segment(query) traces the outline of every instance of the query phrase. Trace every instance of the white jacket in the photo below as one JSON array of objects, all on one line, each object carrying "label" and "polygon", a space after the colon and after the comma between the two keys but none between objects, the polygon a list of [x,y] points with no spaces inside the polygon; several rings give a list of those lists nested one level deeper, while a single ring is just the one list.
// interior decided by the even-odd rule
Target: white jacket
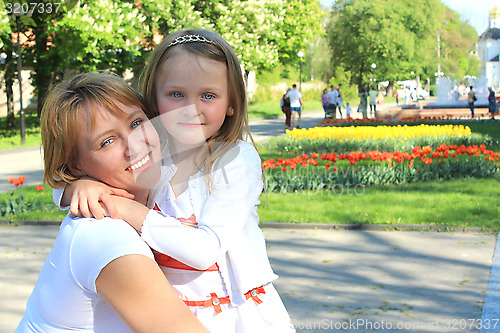
[{"label": "white jacket", "polygon": [[[258,224],[259,220],[257,208],[263,187],[261,161],[256,149],[248,142],[240,141],[217,161],[212,174],[215,189],[209,193],[201,171],[189,179],[187,188],[198,224],[198,228],[187,227],[174,218],[154,210],[148,212],[142,228],[142,238],[155,250],[172,257],[196,269],[205,270],[217,262],[226,288],[234,305],[242,304],[245,300],[244,294],[254,288],[267,284],[278,277],[272,270],[267,256],[264,236]],[[177,170],[174,164],[166,162],[160,182],[149,196],[148,207],[153,207],[155,203],[161,208],[167,192],[166,188]]]}]

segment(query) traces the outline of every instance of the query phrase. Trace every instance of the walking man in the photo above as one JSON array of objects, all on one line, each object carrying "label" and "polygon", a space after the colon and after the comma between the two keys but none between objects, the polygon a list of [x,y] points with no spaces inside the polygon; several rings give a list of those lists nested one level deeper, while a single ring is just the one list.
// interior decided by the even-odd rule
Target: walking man
[{"label": "walking man", "polygon": [[327,112],[327,118],[331,118],[336,119],[337,97],[338,99],[339,94],[334,85],[331,85],[331,90],[327,92],[328,103]]},{"label": "walking man", "polygon": [[[301,108],[303,104],[303,101],[301,92],[297,89],[297,85],[293,83],[292,90],[288,91],[286,96],[288,97],[290,101],[291,117],[291,121],[292,129],[295,125],[298,130],[300,128],[301,116]],[[298,119],[296,125],[295,122],[295,117],[298,116]]]},{"label": "walking man", "polygon": [[474,118],[474,103],[477,99],[475,95],[475,93],[472,86],[470,86],[470,89],[468,93],[468,105],[471,111],[471,117]]}]

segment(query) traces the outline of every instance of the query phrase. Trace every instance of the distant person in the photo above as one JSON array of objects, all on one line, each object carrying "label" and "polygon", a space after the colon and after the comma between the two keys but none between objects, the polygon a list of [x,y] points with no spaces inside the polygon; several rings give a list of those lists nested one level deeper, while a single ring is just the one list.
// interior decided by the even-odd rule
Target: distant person
[{"label": "distant person", "polygon": [[[301,118],[301,113],[302,109],[301,108],[303,104],[303,101],[301,92],[297,89],[297,85],[295,84],[294,83],[292,87],[293,89],[287,92],[286,96],[290,99],[291,115],[291,125],[292,127],[296,127],[298,129],[300,128]],[[295,124],[295,117],[298,116],[298,120]]]},{"label": "distant person", "polygon": [[368,105],[367,101],[368,93],[367,94],[366,89],[364,86],[360,86],[359,90],[359,94],[358,94],[360,98],[359,110],[358,111],[362,113],[363,118],[366,118],[367,116],[367,109]]},{"label": "distant person", "polygon": [[399,105],[399,94],[397,90],[396,90],[395,94],[396,104]]},{"label": "distant person", "polygon": [[337,87],[338,96],[337,99],[337,107],[339,112],[340,118],[341,120],[342,118],[342,113],[341,109],[342,103],[342,97],[340,89],[341,85],[340,85],[338,86]]},{"label": "distant person", "polygon": [[406,87],[404,90],[404,104],[407,105],[409,104],[410,96],[410,92],[409,88]]},{"label": "distant person", "polygon": [[331,89],[327,93],[328,102],[327,113],[327,117],[330,118],[336,119],[336,109],[337,105],[338,91],[337,91],[335,86],[331,84]]},{"label": "distant person", "polygon": [[351,107],[348,101],[346,104],[346,115],[347,119],[351,118]]},{"label": "distant person", "polygon": [[493,120],[496,112],[496,100],[495,93],[491,87],[489,89],[488,87],[489,93],[488,98],[489,110],[491,117]]},{"label": "distant person", "polygon": [[288,96],[287,98],[287,93],[291,90],[289,87],[282,97],[280,102],[282,111],[285,115],[285,123],[286,129],[291,129],[291,113],[290,100]]},{"label": "distant person", "polygon": [[474,91],[472,86],[470,86],[470,89],[468,93],[468,105],[471,111],[471,117],[474,118],[474,102],[477,101],[477,98]]},{"label": "distant person", "polygon": [[372,117],[375,117],[376,109],[376,102],[378,93],[374,86],[372,86],[368,93],[369,97],[370,113],[371,111]]},{"label": "distant person", "polygon": [[327,114],[328,102],[327,91],[329,90],[325,89],[324,89],[322,94],[321,96],[322,106],[324,110],[324,116],[326,120]]}]

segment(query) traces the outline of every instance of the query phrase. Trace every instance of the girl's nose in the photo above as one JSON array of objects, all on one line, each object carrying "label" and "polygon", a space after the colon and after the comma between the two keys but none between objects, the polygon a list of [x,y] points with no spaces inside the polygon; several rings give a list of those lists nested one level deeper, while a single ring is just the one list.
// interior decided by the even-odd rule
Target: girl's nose
[{"label": "girl's nose", "polygon": [[197,103],[192,103],[182,108],[182,113],[187,116],[193,117],[199,115],[201,112],[201,106],[196,104]]}]

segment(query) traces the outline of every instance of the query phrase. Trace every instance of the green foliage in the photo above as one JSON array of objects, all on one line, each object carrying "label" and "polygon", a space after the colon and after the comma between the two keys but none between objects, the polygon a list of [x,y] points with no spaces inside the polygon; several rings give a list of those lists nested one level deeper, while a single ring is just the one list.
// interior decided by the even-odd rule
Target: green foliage
[{"label": "green foliage", "polygon": [[[456,78],[463,78],[464,74],[477,75],[478,67],[477,58],[470,53],[477,38],[472,27],[461,21],[459,16],[437,0],[420,0],[395,4],[388,0],[337,0],[333,7],[332,18],[328,28],[330,43],[333,53],[333,64],[343,66],[353,73],[354,82],[358,84],[368,84],[368,78],[373,75],[380,81],[395,81],[409,78],[409,73],[413,71],[422,78],[433,77],[438,61],[436,54],[437,34],[441,33],[441,57],[442,69],[446,75]],[[373,62],[377,65],[375,71],[370,67]]]},{"label": "green foliage", "polygon": [[31,211],[43,211],[54,210],[54,204],[50,205],[47,205],[38,198],[26,195],[17,191],[11,191],[9,197],[5,197],[0,200],[0,216],[8,218]]},{"label": "green foliage", "polygon": [[266,190],[270,192],[287,193],[298,191],[315,191],[324,190],[335,191],[336,187],[341,187],[347,185],[360,185],[364,186],[402,184],[407,184],[421,181],[442,180],[447,180],[465,177],[487,178],[500,176],[500,169],[498,163],[487,161],[482,158],[476,158],[468,156],[460,156],[456,158],[442,159],[440,163],[436,162],[427,165],[423,161],[416,159],[411,168],[407,161],[400,163],[394,161],[392,166],[387,162],[378,162],[368,161],[358,162],[354,166],[345,161],[335,163],[336,170],[330,169],[325,169],[324,165],[303,167],[299,165],[297,169],[284,171],[280,169],[266,170]]}]

